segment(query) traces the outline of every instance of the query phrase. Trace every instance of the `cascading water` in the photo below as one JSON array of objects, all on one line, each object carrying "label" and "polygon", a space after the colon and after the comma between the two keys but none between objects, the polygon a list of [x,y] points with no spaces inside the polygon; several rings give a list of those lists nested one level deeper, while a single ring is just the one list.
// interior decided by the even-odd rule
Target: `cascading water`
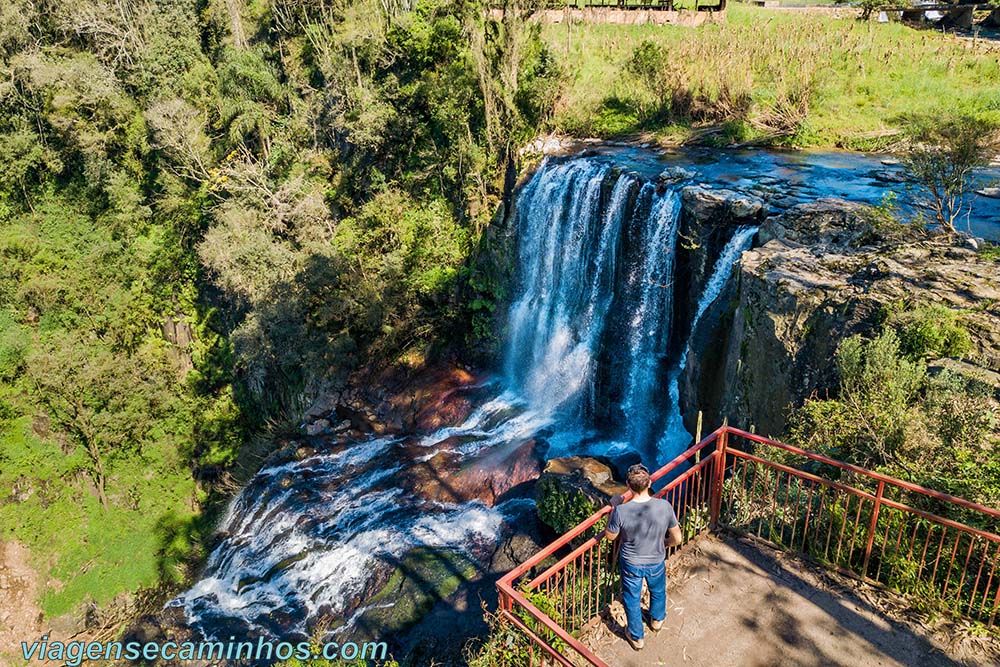
[{"label": "cascading water", "polygon": [[521,293],[510,309],[507,375],[510,389],[522,395],[531,410],[546,414],[563,426],[555,440],[571,448],[574,439],[596,427],[618,444],[625,443],[655,457],[649,442],[662,420],[657,385],[666,365],[673,315],[673,274],[680,201],[675,191],[657,192],[657,187],[602,161],[581,159],[543,167],[518,198],[517,217]]},{"label": "cascading water", "polygon": [[673,336],[687,337],[720,292],[756,229],[739,228],[716,262],[691,325],[674,332],[674,276],[680,209],[678,193],[600,159],[581,158],[545,163],[519,194],[515,211],[518,246],[517,294],[508,312],[504,370],[496,391],[462,424],[433,433],[343,445],[302,460],[262,469],[234,501],[221,525],[221,542],[209,557],[201,580],[171,603],[209,638],[231,633],[308,634],[321,615],[347,622],[340,629],[351,629],[351,620],[364,612],[373,587],[412,548],[455,550],[480,561],[527,501],[515,500],[489,507],[480,502],[442,503],[404,491],[407,471],[446,450],[460,467],[517,443],[545,439],[549,457],[575,453],[606,454],[632,448],[653,465],[667,459],[691,440],[678,416],[677,377],[687,357],[668,359]]}]

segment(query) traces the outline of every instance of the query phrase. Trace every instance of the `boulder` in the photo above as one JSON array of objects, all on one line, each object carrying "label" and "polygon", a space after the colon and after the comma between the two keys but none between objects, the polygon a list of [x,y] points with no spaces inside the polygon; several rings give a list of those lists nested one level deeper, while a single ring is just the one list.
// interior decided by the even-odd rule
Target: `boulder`
[{"label": "boulder", "polygon": [[407,552],[396,565],[390,577],[377,593],[365,602],[355,621],[352,639],[381,639],[387,637],[395,637],[417,624],[431,609],[436,603],[454,594],[458,589],[479,575],[480,565],[473,559],[457,551],[419,547]]},{"label": "boulder", "polygon": [[688,227],[711,225],[711,226],[728,226],[758,223],[765,204],[758,196],[725,189],[710,189],[700,186],[689,186],[682,189],[682,204],[685,217],[690,221]]},{"label": "boulder", "polygon": [[794,206],[781,215],[769,217],[760,228],[759,241],[763,245],[774,239],[797,244],[816,246],[826,244],[845,246],[858,246],[870,237],[872,232],[868,207],[857,203],[831,198],[824,198],[812,202],[802,203]]},{"label": "boulder", "polygon": [[659,183],[666,184],[676,184],[693,178],[696,174],[692,171],[679,166],[672,166],[665,169],[659,174],[658,179]]},{"label": "boulder", "polygon": [[541,475],[544,452],[547,446],[542,441],[532,440],[496,448],[487,455],[470,462],[463,462],[463,455],[456,449],[461,442],[444,441],[436,452],[428,452],[422,446],[410,445],[406,450],[407,455],[415,460],[401,474],[400,482],[411,493],[432,501],[449,503],[479,500],[488,506],[492,506],[509,496],[516,495],[520,490],[530,486]]},{"label": "boulder", "polygon": [[313,437],[328,433],[330,432],[330,422],[326,419],[317,419],[317,420],[306,425],[305,429],[306,435]]}]

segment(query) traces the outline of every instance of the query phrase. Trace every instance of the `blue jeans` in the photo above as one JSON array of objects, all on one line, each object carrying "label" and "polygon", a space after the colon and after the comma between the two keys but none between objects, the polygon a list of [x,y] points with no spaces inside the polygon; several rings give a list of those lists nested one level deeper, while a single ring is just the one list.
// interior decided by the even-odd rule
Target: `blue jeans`
[{"label": "blue jeans", "polygon": [[623,601],[627,618],[627,632],[634,641],[644,638],[644,631],[640,604],[643,580],[645,580],[650,593],[650,618],[654,621],[663,621],[666,615],[666,591],[665,566],[664,562],[645,565],[632,565],[621,559],[620,568],[622,580]]}]

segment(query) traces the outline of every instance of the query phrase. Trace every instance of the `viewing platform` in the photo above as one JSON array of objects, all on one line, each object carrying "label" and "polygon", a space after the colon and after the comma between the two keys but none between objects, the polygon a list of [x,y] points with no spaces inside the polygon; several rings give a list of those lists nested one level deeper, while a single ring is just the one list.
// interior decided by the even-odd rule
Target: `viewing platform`
[{"label": "viewing platform", "polygon": [[624,638],[622,609],[596,626],[585,640],[605,663],[621,667],[668,665],[691,667],[914,667],[957,667],[961,665],[995,665],[979,642],[960,643],[945,637],[950,624],[934,633],[886,611],[884,591],[856,591],[856,582],[779,551],[733,538],[707,535],[694,540],[669,573],[667,596],[667,617],[660,633],[646,632],[644,650],[635,652]]},{"label": "viewing platform", "polygon": [[646,648],[636,652],[625,639],[616,543],[600,538],[611,507],[603,508],[498,581],[500,616],[511,632],[504,664],[576,667],[624,667],[652,665],[782,667],[982,667],[1000,665],[1000,534],[1000,511],[732,428],[725,425],[653,474],[655,496],[668,499],[675,508],[686,542],[667,551],[667,619],[659,634],[646,629]]}]

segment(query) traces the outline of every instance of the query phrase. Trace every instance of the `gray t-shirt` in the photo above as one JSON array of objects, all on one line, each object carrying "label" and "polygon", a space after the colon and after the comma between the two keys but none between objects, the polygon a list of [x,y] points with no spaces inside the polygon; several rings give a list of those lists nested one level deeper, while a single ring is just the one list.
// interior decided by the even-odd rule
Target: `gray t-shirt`
[{"label": "gray t-shirt", "polygon": [[666,533],[678,524],[674,510],[668,501],[654,498],[642,503],[632,501],[621,504],[612,511],[607,527],[609,532],[620,534],[621,540],[620,558],[632,565],[645,565],[663,562],[666,557],[665,541]]}]

